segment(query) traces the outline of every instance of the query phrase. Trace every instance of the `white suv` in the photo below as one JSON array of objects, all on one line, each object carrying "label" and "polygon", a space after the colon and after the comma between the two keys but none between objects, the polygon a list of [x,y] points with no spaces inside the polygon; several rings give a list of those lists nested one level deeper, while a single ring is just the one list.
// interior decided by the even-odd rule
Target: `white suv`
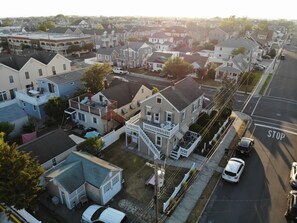
[{"label": "white suv", "polygon": [[117,67],[113,69],[113,73],[116,74],[126,74],[129,72],[124,70],[120,67]]},{"label": "white suv", "polygon": [[224,180],[235,183],[239,182],[239,180],[245,166],[245,162],[241,159],[237,158],[231,158],[228,162],[223,172],[222,177]]}]

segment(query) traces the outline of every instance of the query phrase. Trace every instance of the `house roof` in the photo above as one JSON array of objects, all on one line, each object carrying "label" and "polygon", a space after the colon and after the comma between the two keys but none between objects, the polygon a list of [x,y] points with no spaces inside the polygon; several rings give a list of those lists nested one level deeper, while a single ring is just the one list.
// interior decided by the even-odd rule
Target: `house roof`
[{"label": "house roof", "polygon": [[243,47],[249,50],[253,49],[259,46],[257,43],[249,39],[241,37],[237,38],[231,38],[223,41],[217,44],[217,46],[222,47],[238,48]]},{"label": "house roof", "polygon": [[109,48],[99,48],[97,51],[98,54],[106,55],[110,55],[113,54],[111,53],[115,51],[119,52],[121,47],[122,46],[115,46],[117,47]]},{"label": "house roof", "polygon": [[148,58],[147,62],[163,63],[164,63],[169,60],[172,56],[174,54],[170,53],[156,52],[155,52]]},{"label": "house roof", "polygon": [[40,164],[42,164],[50,160],[65,151],[71,148],[77,144],[61,129],[57,129],[57,130],[51,132],[47,134],[37,138],[37,139],[26,144],[19,146],[18,149],[25,152],[31,152],[32,157],[36,157]]},{"label": "house roof", "polygon": [[122,171],[122,169],[108,162],[98,158],[88,153],[79,151],[73,151],[66,159],[63,163],[50,173],[46,176],[48,177],[55,178],[70,194],[79,187],[85,182],[87,182],[92,185],[98,188],[104,183],[120,171]]},{"label": "house roof", "polygon": [[196,100],[201,96],[203,95],[203,93],[200,88],[200,85],[191,77],[187,77],[174,84],[174,86],[170,86],[160,91],[161,96],[162,95],[181,112],[184,109],[190,104]]},{"label": "house roof", "polygon": [[48,30],[49,33],[66,33],[67,30],[71,28],[65,27],[55,27]]},{"label": "house roof", "polygon": [[158,32],[151,35],[153,36],[150,37],[155,38],[171,38],[168,36],[163,32]]},{"label": "house roof", "polygon": [[119,108],[131,102],[143,84],[139,82],[122,82],[124,83],[114,85],[100,92],[104,95],[104,96],[110,100],[114,100],[118,102],[117,103],[118,108]]},{"label": "house roof", "polygon": [[[142,44],[146,44],[143,42],[130,42],[128,43],[128,47],[135,51],[137,51],[144,45]],[[126,49],[127,47],[127,46],[123,46],[122,49]]]},{"label": "house roof", "polygon": [[16,103],[6,106],[0,108],[0,121],[3,122],[13,122],[19,119],[23,118],[27,116],[26,112],[21,108],[19,106],[17,103]]},{"label": "house roof", "polygon": [[1,63],[16,70],[20,70],[30,59],[31,58],[33,58],[39,61],[44,64],[48,64],[57,54],[58,53],[37,52],[33,53],[31,53],[24,55],[4,55],[0,57],[0,63]]},{"label": "house roof", "polygon": [[208,59],[207,57],[203,57],[198,54],[194,54],[190,55],[186,54],[180,54],[181,57],[183,57],[183,59],[187,62],[191,64],[195,62],[199,64],[200,67],[204,67]]},{"label": "house roof", "polygon": [[57,75],[54,75],[46,77],[46,79],[47,79],[53,82],[53,83],[60,84],[72,82],[80,79],[85,73],[85,69],[80,69],[82,70],[76,70],[69,72]]}]

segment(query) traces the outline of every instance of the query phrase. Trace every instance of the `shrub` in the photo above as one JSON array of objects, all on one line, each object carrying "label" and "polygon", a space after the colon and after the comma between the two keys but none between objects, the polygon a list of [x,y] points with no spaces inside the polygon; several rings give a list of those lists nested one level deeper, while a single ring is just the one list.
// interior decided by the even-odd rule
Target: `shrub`
[{"label": "shrub", "polygon": [[197,121],[197,124],[201,125],[202,126],[208,125],[206,124],[208,123],[210,118],[208,114],[204,112],[202,113],[201,113]]},{"label": "shrub", "polygon": [[196,123],[193,124],[189,127],[190,131],[197,132],[195,133],[200,133],[200,131],[204,128],[202,126]]}]

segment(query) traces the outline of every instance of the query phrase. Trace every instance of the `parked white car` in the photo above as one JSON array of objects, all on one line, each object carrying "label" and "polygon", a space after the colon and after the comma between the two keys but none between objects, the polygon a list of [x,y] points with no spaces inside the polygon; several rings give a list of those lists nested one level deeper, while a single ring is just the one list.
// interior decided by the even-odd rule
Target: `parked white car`
[{"label": "parked white car", "polygon": [[297,162],[293,162],[291,167],[290,176],[290,184],[293,188],[297,189]]},{"label": "parked white car", "polygon": [[237,158],[231,158],[228,162],[223,172],[222,177],[226,181],[235,183],[239,182],[239,180],[245,166],[245,162],[241,159]]},{"label": "parked white car", "polygon": [[93,223],[98,222],[111,223],[121,223],[125,221],[127,217],[126,218],[126,214],[122,212],[115,209],[109,207],[105,207],[95,204],[94,204],[90,206],[83,212],[81,222],[84,223]]},{"label": "parked white car", "polygon": [[120,67],[117,67],[113,69],[113,73],[116,74],[123,74],[121,75],[126,74],[129,72],[124,70]]}]

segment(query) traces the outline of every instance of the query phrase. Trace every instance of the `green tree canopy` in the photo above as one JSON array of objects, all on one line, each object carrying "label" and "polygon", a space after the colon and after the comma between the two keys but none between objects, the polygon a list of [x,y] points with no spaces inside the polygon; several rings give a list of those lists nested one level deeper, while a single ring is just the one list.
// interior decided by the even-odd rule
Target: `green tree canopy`
[{"label": "green tree canopy", "polygon": [[44,109],[46,115],[53,121],[57,124],[62,122],[64,111],[68,106],[68,101],[66,98],[54,97],[50,99],[49,99],[47,103],[45,104]]},{"label": "green tree canopy", "polygon": [[80,52],[82,48],[78,45],[70,45],[67,50],[68,53],[79,52]]},{"label": "green tree canopy", "polygon": [[104,76],[112,72],[112,67],[108,64],[96,64],[94,65],[88,69],[86,71],[84,75],[81,79],[81,80],[84,84],[85,88],[89,89],[90,92],[94,94],[98,93],[99,92],[104,89]]},{"label": "green tree canopy", "polygon": [[13,124],[8,123],[10,122],[0,122],[0,132],[3,132],[5,134],[4,139],[7,140],[7,136],[8,137],[10,133],[12,133],[15,127],[15,125]]},{"label": "green tree canopy", "polygon": [[152,94],[155,94],[159,92],[159,89],[157,87],[153,87],[152,92]]},{"label": "green tree canopy", "polygon": [[193,72],[193,66],[187,62],[178,57],[174,57],[166,62],[162,71],[168,75],[172,75],[175,78],[181,79],[185,77],[187,75]]},{"label": "green tree canopy", "polygon": [[38,186],[40,177],[44,171],[36,159],[31,157],[29,153],[24,153],[19,151],[16,144],[11,145],[11,146],[4,142],[2,133],[0,137],[0,198],[0,202],[7,206],[13,206],[18,209],[28,208],[32,204],[33,204],[39,192],[43,190],[43,187]]},{"label": "green tree canopy", "polygon": [[93,138],[89,138],[82,142],[77,146],[77,149],[80,150],[85,151],[89,153],[97,156],[98,155],[101,153],[101,149],[102,149],[104,145],[104,141],[100,138],[95,137]]},{"label": "green tree canopy", "polygon": [[83,51],[84,50],[91,51],[94,49],[94,43],[86,43],[86,44],[82,46]]}]

